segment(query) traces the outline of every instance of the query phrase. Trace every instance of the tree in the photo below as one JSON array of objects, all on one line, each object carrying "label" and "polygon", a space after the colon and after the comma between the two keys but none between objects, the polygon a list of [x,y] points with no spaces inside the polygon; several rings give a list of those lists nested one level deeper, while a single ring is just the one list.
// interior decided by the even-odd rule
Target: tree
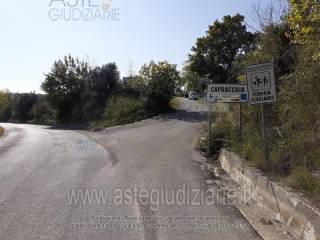
[{"label": "tree", "polygon": [[40,124],[51,124],[55,122],[55,114],[53,110],[51,108],[44,95],[38,95],[38,99],[37,103],[33,106],[32,113],[34,122]]},{"label": "tree", "polygon": [[104,64],[102,67],[96,67],[90,70],[87,78],[85,82],[85,85],[83,101],[84,109],[83,114],[83,118],[86,120],[98,118],[103,112],[106,104],[107,98],[111,96],[113,92],[119,88],[120,80],[120,75],[116,64],[114,63]]},{"label": "tree", "polygon": [[320,60],[311,60],[314,53],[314,48],[305,46],[299,49],[299,59],[294,73],[286,77],[282,84],[279,99],[279,113],[282,124],[283,132],[284,137],[280,145],[284,160],[285,159],[289,159],[293,166],[297,165],[305,167],[310,170],[315,168],[320,169],[320,153],[319,149],[320,139],[320,93],[320,68],[319,70]]},{"label": "tree", "polygon": [[320,99],[319,95],[320,87],[320,72],[319,68],[320,60],[320,49],[319,45],[320,33],[320,3],[316,0],[308,0],[302,1],[290,0],[291,9],[286,19],[290,28],[288,34],[292,39],[292,44],[295,44],[298,54],[297,62],[295,67],[293,73],[283,78],[280,90],[278,107],[280,120],[282,125],[282,137],[276,149],[282,160],[290,163],[290,170],[298,166],[308,170],[313,170],[320,169],[320,153],[319,149],[320,137],[320,109],[319,111]]},{"label": "tree", "polygon": [[119,86],[120,79],[120,75],[116,64],[114,63],[108,63],[110,64],[106,64],[101,67],[97,67],[89,71],[88,87],[90,87],[91,92],[93,92],[96,96],[96,100],[99,107],[104,107],[107,97],[111,95],[113,91],[115,91]]},{"label": "tree", "polygon": [[146,85],[146,95],[148,98],[149,107],[158,112],[167,109],[169,104],[170,99],[174,96],[175,86],[176,88],[176,83],[179,79],[179,73],[177,70],[176,65],[168,63],[167,61],[160,62],[156,64],[155,62],[151,61],[150,64],[143,65],[139,73],[140,77]]},{"label": "tree", "polygon": [[118,69],[115,63],[106,64],[100,67],[90,67],[87,61],[82,61],[69,55],[62,60],[56,61],[53,65],[51,72],[45,75],[45,80],[42,84],[42,88],[47,94],[49,103],[56,112],[58,122],[79,122],[84,123],[98,118],[103,114],[107,98],[119,87],[120,78]]},{"label": "tree", "polygon": [[[270,0],[270,5],[267,4],[266,9],[261,9],[260,6],[255,8],[255,21],[259,27],[260,31],[256,33],[254,48],[243,55],[237,56],[235,64],[233,66],[233,72],[238,73],[246,68],[246,65],[270,62],[274,64],[276,84],[278,92],[279,93],[286,79],[287,75],[293,74],[296,64],[296,47],[293,43],[289,33],[290,28],[284,17],[279,16],[280,13],[286,13],[281,6],[275,5],[276,0]],[[281,137],[283,123],[279,116],[280,115],[278,106],[282,100],[277,93],[278,97],[278,102],[274,104],[266,104],[264,110],[264,115],[266,119],[267,138],[269,143],[270,159],[264,159],[262,148],[262,140],[259,133],[261,129],[261,120],[260,109],[254,105],[244,105],[240,108],[241,118],[241,133],[238,133],[241,138],[241,147],[239,148],[242,155],[254,162],[261,168],[266,171],[273,170],[279,173],[287,173],[291,170],[287,160],[277,156],[276,149],[284,146],[278,141]],[[239,109],[231,109],[235,119],[239,120]],[[239,75],[239,81],[245,81],[245,76]],[[238,147],[238,143],[233,145]],[[285,91],[291,91],[289,88]]]},{"label": "tree", "polygon": [[190,70],[190,65],[188,62],[183,69],[181,76],[183,83],[186,84],[187,88],[187,90],[191,91],[194,90],[202,91],[206,89],[207,87],[207,81],[205,78],[201,78],[198,73],[194,72]]},{"label": "tree", "polygon": [[145,79],[143,77],[139,76],[132,76],[134,77],[130,77],[127,83],[126,83],[133,92],[135,96],[136,95],[141,99],[143,95],[146,95],[147,89],[147,83]]},{"label": "tree", "polygon": [[16,105],[14,107],[14,119],[20,121],[25,122],[32,119],[33,117],[32,110],[37,101],[37,97],[35,93],[26,93],[22,94],[16,95],[17,99],[16,101]]},{"label": "tree", "polygon": [[298,0],[290,0],[291,9],[290,14],[288,17],[288,20],[292,28],[294,37],[295,40],[300,43],[305,43],[311,40],[315,40],[314,37],[320,34],[320,28],[319,24],[320,20],[320,4],[318,0],[306,0],[302,1]]},{"label": "tree", "polygon": [[273,25],[277,25],[277,24],[281,23],[284,16],[287,16],[289,10],[287,9],[289,8],[287,0],[260,0],[256,3],[258,4],[253,5],[253,14],[251,18],[253,22],[256,26],[249,26],[257,32],[264,32]]},{"label": "tree", "polygon": [[320,4],[319,0],[303,0],[305,1],[297,0],[289,0],[291,7],[290,13],[288,17],[288,21],[292,30],[292,34],[294,39],[296,43],[304,45],[307,44],[312,44],[314,48],[314,53],[311,59],[320,59],[320,42],[319,38],[320,34]]},{"label": "tree", "polygon": [[45,79],[41,86],[42,90],[47,93],[49,102],[52,107],[57,111],[57,120],[61,122],[73,121],[77,121],[82,120],[81,114],[82,108],[82,94],[84,90],[85,84],[85,79],[87,78],[89,71],[89,67],[87,63],[76,58],[69,56],[65,56],[63,60],[59,60],[54,63],[52,68],[50,72],[45,75]]},{"label": "tree", "polygon": [[239,69],[245,69],[246,66],[252,64],[270,62],[274,64],[276,77],[278,80],[285,75],[293,72],[296,62],[296,47],[288,33],[291,30],[286,22],[281,22],[279,23],[274,23],[265,27],[263,32],[260,32],[257,36],[257,48],[253,51],[249,52],[244,58],[243,61],[239,61]]},{"label": "tree", "polygon": [[250,50],[253,46],[254,38],[254,34],[248,32],[244,23],[244,17],[239,14],[232,16],[225,16],[222,22],[216,20],[213,25],[209,26],[209,30],[207,31],[207,35],[198,39],[195,45],[192,49],[192,52],[189,56],[190,70],[196,73],[201,77],[207,77],[213,81],[222,83],[229,82],[236,82],[236,75],[232,70],[237,59]]}]

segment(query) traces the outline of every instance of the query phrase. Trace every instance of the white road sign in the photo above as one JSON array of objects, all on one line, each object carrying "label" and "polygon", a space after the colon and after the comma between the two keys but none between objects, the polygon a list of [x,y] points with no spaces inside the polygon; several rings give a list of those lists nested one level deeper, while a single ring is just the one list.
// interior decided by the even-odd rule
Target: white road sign
[{"label": "white road sign", "polygon": [[269,63],[261,64],[248,66],[246,70],[246,76],[248,87],[249,96],[249,100],[250,104],[257,104],[275,102],[276,100],[276,94],[274,77],[274,73],[273,64]]},{"label": "white road sign", "polygon": [[247,102],[248,100],[248,92],[247,85],[233,84],[212,84],[208,86],[207,95],[207,101],[212,102],[225,102],[229,103],[242,102]]}]

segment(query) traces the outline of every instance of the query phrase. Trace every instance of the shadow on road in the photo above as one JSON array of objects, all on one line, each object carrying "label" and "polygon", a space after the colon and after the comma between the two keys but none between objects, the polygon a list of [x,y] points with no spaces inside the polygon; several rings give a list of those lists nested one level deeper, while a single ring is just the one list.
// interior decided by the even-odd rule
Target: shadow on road
[{"label": "shadow on road", "polygon": [[[178,110],[175,112],[166,114],[162,114],[154,117],[153,119],[160,120],[158,121],[166,122],[172,120],[179,120],[189,122],[193,122],[193,123],[206,121],[208,117],[208,113],[206,112],[201,112],[182,110]],[[78,130],[82,131],[86,131],[90,130],[88,125],[72,124],[56,124],[58,125],[48,126],[47,125],[46,129],[55,130],[77,131]]]},{"label": "shadow on road", "polygon": [[74,124],[55,124],[57,125],[48,126],[47,129],[54,130],[68,130],[72,131],[77,130],[89,130],[88,125]]}]

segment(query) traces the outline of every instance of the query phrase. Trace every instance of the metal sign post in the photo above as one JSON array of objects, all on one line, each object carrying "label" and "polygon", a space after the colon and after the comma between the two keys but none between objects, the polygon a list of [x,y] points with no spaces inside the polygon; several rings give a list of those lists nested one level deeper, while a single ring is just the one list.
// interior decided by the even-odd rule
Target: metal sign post
[{"label": "metal sign post", "polygon": [[240,135],[239,137],[241,141],[243,137],[243,131],[242,116],[242,105],[243,104],[239,103],[239,128]]},{"label": "metal sign post", "polygon": [[266,130],[265,113],[264,108],[264,104],[260,104],[261,116],[261,123],[262,139],[263,149],[266,160],[269,160],[268,143],[267,142]]},{"label": "metal sign post", "polygon": [[208,133],[208,147],[207,152],[208,150],[208,156],[210,156],[211,150],[211,132],[212,118],[211,114],[212,108],[212,104],[213,103],[209,102],[209,118]]},{"label": "metal sign post", "polygon": [[266,63],[264,64],[259,64],[248,66],[246,70],[246,76],[248,87],[249,97],[249,101],[252,105],[256,104],[260,104],[261,124],[261,130],[262,138],[263,150],[266,160],[269,160],[268,145],[266,127],[265,111],[264,106],[265,103],[271,103],[276,101],[276,96],[274,70],[272,63]]},{"label": "metal sign post", "polygon": [[[211,151],[211,130],[212,118],[211,114],[212,108],[212,103],[222,102],[223,103],[246,103],[248,100],[248,90],[247,85],[239,84],[210,84],[209,86],[208,84],[207,96],[207,100],[209,103],[209,119],[208,140],[208,155],[210,155]],[[241,122],[240,124],[240,129],[241,127]]]}]

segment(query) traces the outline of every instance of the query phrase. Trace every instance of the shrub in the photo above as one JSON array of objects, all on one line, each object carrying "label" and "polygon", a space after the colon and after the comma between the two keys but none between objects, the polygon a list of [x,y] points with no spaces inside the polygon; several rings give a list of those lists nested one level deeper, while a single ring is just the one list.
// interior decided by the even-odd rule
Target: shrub
[{"label": "shrub", "polygon": [[[210,145],[209,152],[210,155],[214,155],[218,154],[223,147],[230,147],[235,146],[239,139],[239,126],[237,120],[231,112],[227,113],[223,112],[214,113],[212,118],[214,122],[211,127]],[[204,125],[203,132],[199,141],[199,149],[207,152],[208,148],[208,127]]]},{"label": "shrub", "polygon": [[308,172],[305,168],[301,167],[296,167],[292,172],[288,179],[290,186],[305,193],[306,195],[315,199],[320,199],[320,181]]},{"label": "shrub", "polygon": [[57,121],[61,123],[87,123],[88,121],[98,119],[103,112],[107,98],[119,87],[119,73],[116,64],[112,63],[107,64],[100,67],[90,67],[88,61],[80,60],[69,55],[64,57],[62,60],[55,61],[50,72],[45,75],[45,79],[41,85],[42,90],[47,94],[47,99],[50,105],[56,113]]},{"label": "shrub", "polygon": [[43,100],[44,99],[39,99],[39,100],[34,106],[32,110],[32,112],[34,119],[34,123],[41,124],[53,124],[56,122],[55,117],[55,112],[50,107],[49,103]]},{"label": "shrub", "polygon": [[15,103],[13,109],[13,119],[19,122],[26,122],[33,119],[33,114],[32,110],[35,104],[37,103],[38,99],[37,95],[34,93],[25,93],[21,94],[16,94],[15,97]]},{"label": "shrub", "polygon": [[319,164],[320,154],[319,147],[320,125],[320,99],[319,95],[320,87],[319,83],[320,77],[320,73],[319,66],[320,60],[314,61],[310,60],[314,52],[314,47],[302,47],[299,51],[299,61],[296,67],[295,73],[285,78],[282,83],[279,98],[279,116],[283,126],[283,136],[281,141],[285,147],[280,157],[289,158],[293,165],[298,165],[307,169],[319,169]]},{"label": "shrub", "polygon": [[148,100],[147,105],[148,110],[156,114],[163,113],[167,112],[171,110],[169,104],[170,101],[174,95],[175,91],[176,85],[180,78],[177,69],[176,65],[165,62],[167,61],[156,63],[152,61],[148,64],[143,65],[139,73],[139,78],[143,83],[142,85],[143,87],[141,91],[145,93]]},{"label": "shrub", "polygon": [[136,99],[127,97],[119,96],[113,96],[107,101],[107,105],[105,113],[102,122],[98,125],[101,127],[107,127],[124,124],[132,123],[136,121],[142,120],[148,116],[147,112],[145,111],[145,107],[143,103]]}]

